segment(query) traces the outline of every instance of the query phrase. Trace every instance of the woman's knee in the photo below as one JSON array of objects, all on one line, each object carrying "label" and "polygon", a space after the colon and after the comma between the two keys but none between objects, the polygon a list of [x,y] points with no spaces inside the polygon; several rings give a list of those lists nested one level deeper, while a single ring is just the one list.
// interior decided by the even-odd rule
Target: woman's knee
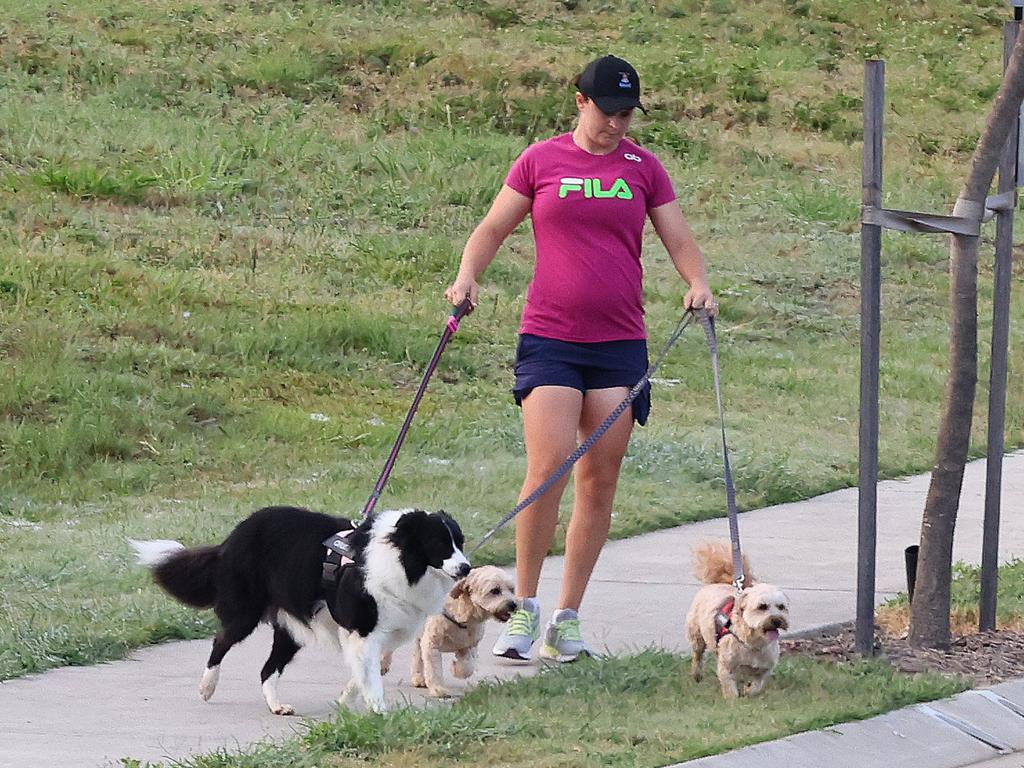
[{"label": "woman's knee", "polygon": [[[558,470],[564,462],[565,456],[559,461],[544,461],[528,462],[526,473],[526,484],[537,488],[541,483],[551,478]],[[568,471],[566,474],[555,483],[555,487],[564,487],[569,475]]]},{"label": "woman's knee", "polygon": [[577,492],[592,495],[599,495],[614,494],[619,477],[621,468],[622,456],[611,456],[598,461],[595,457],[589,461],[581,461],[577,466],[575,481]]}]

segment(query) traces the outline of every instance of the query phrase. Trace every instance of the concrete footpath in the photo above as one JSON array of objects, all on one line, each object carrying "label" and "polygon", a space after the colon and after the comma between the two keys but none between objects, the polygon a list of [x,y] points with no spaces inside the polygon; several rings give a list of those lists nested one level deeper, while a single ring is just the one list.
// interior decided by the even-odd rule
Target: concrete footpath
[{"label": "concrete footpath", "polygon": [[[216,695],[205,703],[196,691],[210,641],[177,642],[140,650],[124,661],[88,667],[67,668],[0,683],[0,768],[57,765],[91,768],[116,764],[125,756],[145,761],[178,760],[219,749],[236,750],[262,739],[286,737],[302,730],[303,718],[329,717],[346,676],[339,657],[314,649],[303,649],[279,686],[282,700],[294,706],[299,717],[270,716],[263,702],[257,676],[269,649],[270,635],[263,627],[226,657]],[[1011,753],[1024,749],[1024,682],[1009,682],[985,692],[972,691],[941,703],[912,707],[865,721],[787,738],[686,764],[702,768],[857,766],[863,768],[909,765],[943,768],[972,765],[999,768],[1024,767],[1024,758]],[[704,539],[729,537],[724,517],[609,543],[599,561],[581,613],[584,634],[596,649],[622,654],[653,646],[686,652],[682,618],[698,586],[690,572],[689,549]],[[847,489],[808,500],[747,512],[740,516],[741,543],[758,575],[783,587],[790,597],[793,631],[808,630],[855,617],[857,490]],[[879,602],[906,588],[902,549],[918,540],[928,475],[879,483],[877,594]],[[1024,555],[1024,452],[1017,452],[1004,459],[1000,561]],[[957,528],[954,559],[979,562],[985,477],[984,460],[968,465]],[[538,666],[499,664],[488,652],[499,627],[493,623],[483,641],[478,677],[503,679],[535,672]],[[424,696],[408,686],[408,649],[398,654],[388,679],[390,701],[424,702]],[[545,565],[540,595],[544,617],[555,607],[562,558],[552,556]]]}]

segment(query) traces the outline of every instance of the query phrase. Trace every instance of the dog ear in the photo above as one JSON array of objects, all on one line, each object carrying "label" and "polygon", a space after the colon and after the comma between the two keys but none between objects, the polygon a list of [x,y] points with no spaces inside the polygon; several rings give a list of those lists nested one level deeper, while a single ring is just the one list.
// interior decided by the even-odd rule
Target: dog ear
[{"label": "dog ear", "polygon": [[456,582],[450,590],[449,595],[452,599],[458,599],[469,595],[468,577],[464,577]]},{"label": "dog ear", "polygon": [[746,605],[747,600],[748,596],[748,592],[744,590],[737,596],[735,601],[734,608],[737,613],[742,613]]},{"label": "dog ear", "polygon": [[452,536],[454,542],[460,550],[464,548],[465,544],[464,534],[456,520],[443,509],[438,509],[433,515],[439,518],[444,524]]}]

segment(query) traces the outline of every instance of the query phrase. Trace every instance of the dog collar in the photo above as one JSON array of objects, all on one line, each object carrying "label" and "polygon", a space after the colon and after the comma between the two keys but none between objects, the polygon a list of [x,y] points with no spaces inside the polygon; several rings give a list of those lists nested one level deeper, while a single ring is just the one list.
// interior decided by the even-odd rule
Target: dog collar
[{"label": "dog collar", "polygon": [[468,624],[456,620],[446,609],[442,611],[442,615],[449,621],[457,626],[462,629],[468,629]]}]

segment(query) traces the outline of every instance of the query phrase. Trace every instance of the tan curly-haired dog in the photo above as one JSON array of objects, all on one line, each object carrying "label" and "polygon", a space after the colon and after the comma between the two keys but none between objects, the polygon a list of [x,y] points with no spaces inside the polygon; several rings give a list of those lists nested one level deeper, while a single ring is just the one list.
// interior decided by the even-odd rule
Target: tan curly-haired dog
[{"label": "tan curly-haired dog", "polygon": [[455,653],[451,672],[456,678],[467,679],[474,673],[478,644],[482,638],[486,621],[492,618],[505,623],[518,607],[512,580],[499,568],[492,566],[481,566],[471,570],[469,574],[454,585],[446,600],[443,614],[429,617],[421,634],[414,642],[410,682],[415,687],[426,687],[431,695],[439,698],[453,695],[444,685],[442,665],[442,653]]},{"label": "tan curly-haired dog", "polygon": [[733,588],[732,557],[729,542],[714,541],[702,544],[694,549],[695,576],[705,584],[696,595],[686,618],[687,630],[692,649],[691,675],[699,682],[703,675],[703,655],[708,647],[717,650],[717,674],[723,695],[726,699],[739,697],[739,683],[746,683],[745,692],[751,696],[759,694],[779,660],[779,630],[788,629],[788,597],[777,587],[767,583],[756,583],[747,561],[743,557],[744,589],[737,597]]}]

